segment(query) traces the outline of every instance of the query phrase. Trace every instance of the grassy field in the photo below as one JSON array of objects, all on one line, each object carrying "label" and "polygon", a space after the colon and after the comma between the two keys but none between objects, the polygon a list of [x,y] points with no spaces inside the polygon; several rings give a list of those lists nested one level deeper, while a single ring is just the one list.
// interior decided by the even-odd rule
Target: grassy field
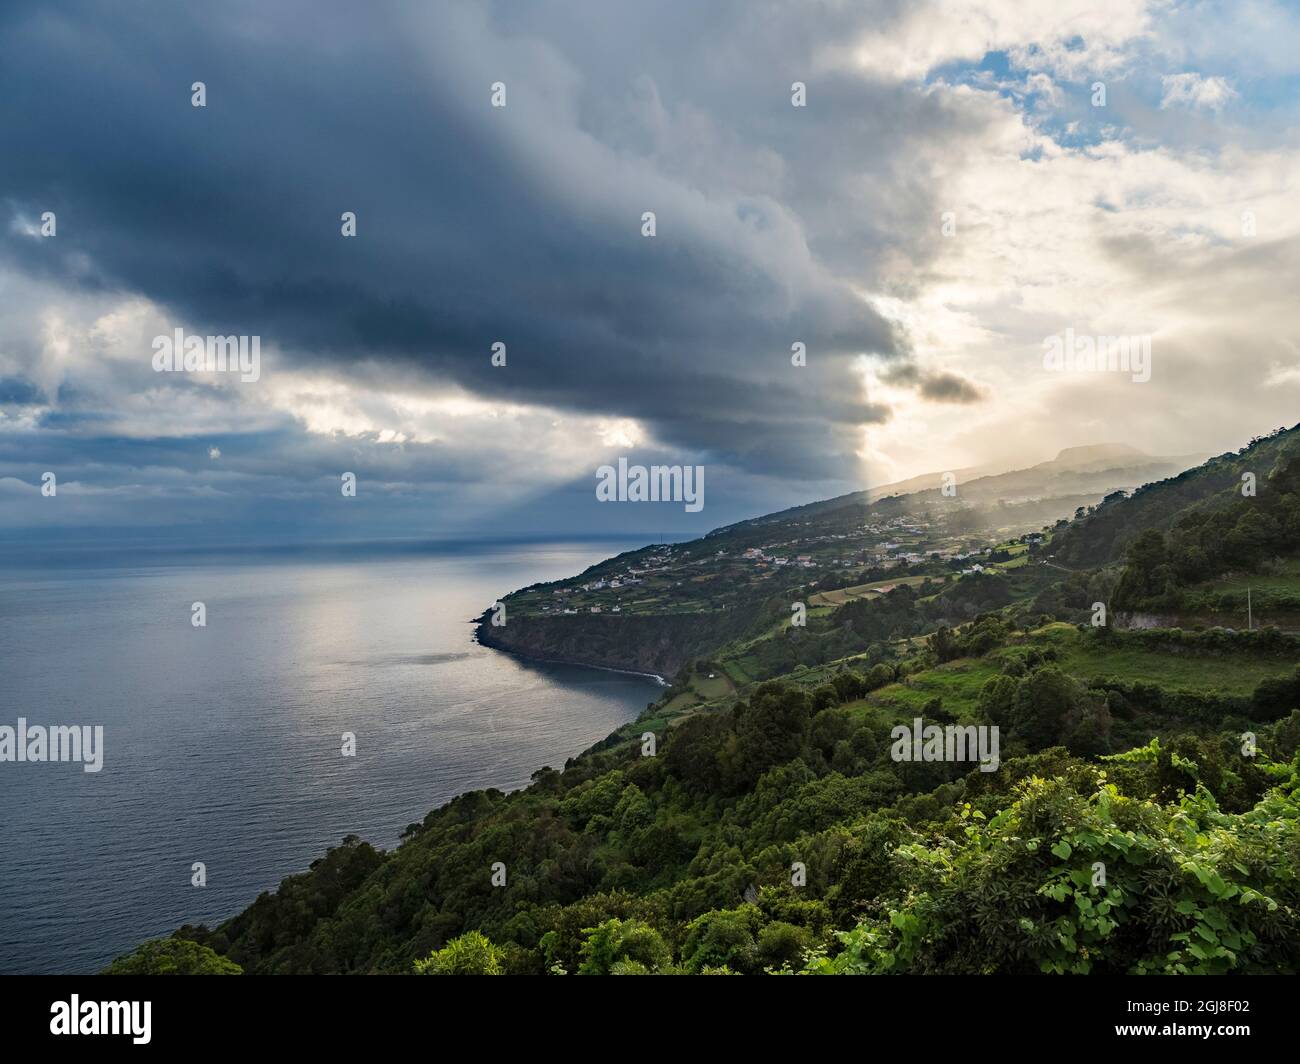
[{"label": "grassy field", "polygon": [[1056,623],[1036,632],[1033,639],[1057,646],[1060,667],[1083,680],[1110,677],[1128,681],[1152,683],[1168,689],[1202,692],[1216,691],[1230,695],[1249,695],[1263,679],[1292,674],[1295,662],[1243,654],[1228,656],[1143,648],[1132,646],[1105,646],[1092,642],[1070,625]]},{"label": "grassy field", "polygon": [[888,685],[870,694],[861,703],[866,706],[880,707],[895,713],[903,720],[920,715],[922,707],[934,698],[940,698],[945,710],[960,717],[974,714],[979,693],[985,682],[1000,671],[999,663],[991,659],[960,659],[908,677],[904,681]]},{"label": "grassy field", "polygon": [[686,682],[675,687],[672,696],[662,708],[662,714],[666,719],[676,716],[687,710],[712,702],[724,699],[735,693],[737,684],[725,669],[712,668],[691,674]]},{"label": "grassy field", "polygon": [[874,594],[882,594],[880,588],[891,588],[898,585],[920,586],[927,579],[932,579],[936,583],[944,583],[944,578],[913,576],[882,580],[846,588],[817,593],[809,598],[809,606],[840,606],[853,599],[869,597]]},{"label": "grassy field", "polygon": [[[1088,639],[1073,626],[1059,622],[1031,634],[1030,643],[1055,646],[1061,669],[1085,682],[1103,677],[1154,684],[1170,691],[1215,692],[1230,696],[1249,696],[1263,679],[1289,675],[1296,669],[1294,661],[1243,654],[1224,656],[1124,646],[1103,646]],[[1002,669],[1001,655],[995,653],[986,658],[957,660],[913,675],[900,682],[885,686],[849,706],[856,713],[884,712],[887,719],[906,721],[920,714],[925,703],[939,697],[945,710],[962,718],[974,717],[981,687]]]},{"label": "grassy field", "polygon": [[1291,674],[1295,663],[1236,655],[1229,661],[1220,657],[1165,653],[1129,648],[1118,648],[1100,652],[1078,651],[1064,656],[1061,662],[1064,669],[1083,680],[1108,677],[1156,684],[1167,689],[1203,692],[1217,691],[1229,695],[1250,695],[1262,679]]},{"label": "grassy field", "polygon": [[1291,592],[1300,591],[1300,559],[1288,559],[1279,565],[1277,572],[1230,577],[1219,580],[1211,580],[1195,586],[1192,590],[1240,590],[1244,596],[1246,586],[1256,590],[1279,590]]},{"label": "grassy field", "polygon": [[705,701],[712,701],[734,692],[735,686],[725,671],[714,670],[713,672],[697,673],[691,679],[692,686],[696,693]]},{"label": "grassy field", "polygon": [[1025,543],[1004,542],[997,545],[994,550],[1009,552],[1012,557],[1005,561],[985,563],[986,568],[999,571],[1008,571],[1025,567],[1029,561],[1029,548]]},{"label": "grassy field", "polygon": [[1284,628],[1294,628],[1300,621],[1300,560],[1290,559],[1276,572],[1265,574],[1233,575],[1199,584],[1183,595],[1183,611],[1189,614],[1201,616],[1212,622],[1237,627],[1246,626],[1248,593],[1256,627],[1271,623]]}]

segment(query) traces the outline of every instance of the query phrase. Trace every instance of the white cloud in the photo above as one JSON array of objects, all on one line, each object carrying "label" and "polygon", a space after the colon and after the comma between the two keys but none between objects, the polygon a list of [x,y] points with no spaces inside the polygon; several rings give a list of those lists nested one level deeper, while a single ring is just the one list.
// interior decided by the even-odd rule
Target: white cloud
[{"label": "white cloud", "polygon": [[[994,391],[996,402],[964,406],[956,417],[913,396],[873,389],[896,407],[893,420],[864,430],[864,453],[891,457],[897,475],[990,462],[1017,464],[1048,457],[1062,446],[1116,439],[1168,454],[1235,446],[1260,431],[1294,420],[1298,364],[1293,337],[1300,332],[1300,310],[1291,291],[1300,253],[1300,220],[1289,208],[1300,185],[1300,147],[1266,143],[1195,145],[1186,148],[1134,143],[1120,136],[1075,148],[1054,140],[1013,101],[995,91],[940,84],[928,89],[984,116],[981,136],[941,144],[942,164],[929,171],[936,200],[956,214],[956,234],[944,237],[938,216],[921,232],[908,226],[892,232],[894,253],[872,302],[904,332],[921,364],[962,374]],[[1153,335],[1155,371],[1146,384],[1104,375],[1090,380],[1042,372],[1042,339],[1067,327],[1094,335]],[[1247,211],[1256,219],[1254,237],[1242,223]]]},{"label": "white cloud", "polygon": [[1194,71],[1162,76],[1163,94],[1160,105],[1163,110],[1176,105],[1219,111],[1238,94],[1226,80],[1219,76],[1202,76]]},{"label": "white cloud", "polygon": [[1005,51],[1019,67],[1049,72],[1070,80],[1110,72],[1123,64],[1136,44],[1150,34],[1159,3],[1128,0],[1057,0],[1050,4],[1026,3],[1021,0],[925,0],[902,5],[895,20],[880,19],[848,46],[830,45],[824,54],[828,65],[853,66],[878,78],[908,80],[922,78],[940,66],[954,62],[978,62],[990,51]]}]

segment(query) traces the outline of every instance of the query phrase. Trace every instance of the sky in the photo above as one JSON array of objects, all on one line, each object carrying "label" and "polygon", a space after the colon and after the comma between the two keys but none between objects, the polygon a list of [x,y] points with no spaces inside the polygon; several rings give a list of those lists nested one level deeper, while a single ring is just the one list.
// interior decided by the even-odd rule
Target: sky
[{"label": "sky", "polygon": [[[88,4],[10,0],[0,17],[0,541],[286,542],[331,539],[704,532],[735,520],[928,472],[977,466],[1024,467],[1072,446],[1121,441],[1154,454],[1221,453],[1298,418],[1300,9],[1276,2],[868,0],[864,2],[557,2]],[[619,461],[703,468],[705,504],[599,502],[597,469]],[[258,375],[155,369],[156,339],[182,335],[258,337]],[[1131,337],[1150,362],[1091,371],[1044,362],[1050,338]]]}]

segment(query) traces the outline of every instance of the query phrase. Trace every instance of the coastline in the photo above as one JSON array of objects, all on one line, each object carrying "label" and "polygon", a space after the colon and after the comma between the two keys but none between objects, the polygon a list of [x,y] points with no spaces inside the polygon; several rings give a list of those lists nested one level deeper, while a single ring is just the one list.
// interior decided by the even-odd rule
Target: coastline
[{"label": "coastline", "polygon": [[673,686],[669,679],[658,673],[579,660],[531,654],[498,642],[484,640],[483,635],[484,622],[479,617],[468,621],[476,626],[472,641],[476,644],[527,662],[575,666],[652,679],[665,689]]}]

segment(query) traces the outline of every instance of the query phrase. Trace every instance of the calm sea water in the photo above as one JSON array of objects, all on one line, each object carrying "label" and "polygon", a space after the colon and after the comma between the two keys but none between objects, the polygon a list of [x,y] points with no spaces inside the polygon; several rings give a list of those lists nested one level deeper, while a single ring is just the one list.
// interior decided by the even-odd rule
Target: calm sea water
[{"label": "calm sea water", "polygon": [[[556,766],[635,716],[662,691],[652,679],[570,666],[531,665],[473,643],[470,620],[505,591],[572,574],[631,545],[587,542],[316,558],[178,560],[170,564],[0,569],[0,724],[103,724],[103,771],[89,775],[77,764],[0,764],[0,972],[92,972],[146,938],[166,933],[185,922],[213,923],[235,913],[350,833],[389,848],[407,825],[460,792],[483,787],[518,788],[542,765]],[[207,628],[191,626],[191,603],[207,605]],[[196,860],[207,865],[207,887],[189,885]],[[356,733],[356,757],[340,756],[341,735]]]}]

